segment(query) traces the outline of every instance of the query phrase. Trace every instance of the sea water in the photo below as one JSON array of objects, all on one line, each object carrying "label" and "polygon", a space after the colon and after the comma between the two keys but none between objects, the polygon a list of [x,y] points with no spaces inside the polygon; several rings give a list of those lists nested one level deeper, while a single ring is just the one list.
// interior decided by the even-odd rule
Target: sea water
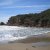
[{"label": "sea water", "polygon": [[45,33],[50,32],[50,28],[42,28],[30,27],[25,27],[13,26],[0,26],[0,42],[4,42],[13,41],[15,40],[27,38],[29,36],[41,34]]}]

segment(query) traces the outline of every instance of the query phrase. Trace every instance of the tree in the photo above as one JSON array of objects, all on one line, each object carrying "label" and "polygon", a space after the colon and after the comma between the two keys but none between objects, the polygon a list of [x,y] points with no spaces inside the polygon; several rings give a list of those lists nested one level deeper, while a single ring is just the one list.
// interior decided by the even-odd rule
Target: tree
[{"label": "tree", "polygon": [[0,25],[5,25],[5,23],[3,22],[1,22]]}]

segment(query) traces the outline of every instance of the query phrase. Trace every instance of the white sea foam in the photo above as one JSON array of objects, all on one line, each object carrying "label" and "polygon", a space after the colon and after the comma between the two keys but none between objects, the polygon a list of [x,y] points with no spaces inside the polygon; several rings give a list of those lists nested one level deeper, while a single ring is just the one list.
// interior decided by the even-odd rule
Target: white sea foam
[{"label": "white sea foam", "polygon": [[5,35],[4,36],[0,38],[0,42],[5,41],[12,41],[22,39],[27,38],[25,37],[14,37],[11,35],[7,35],[9,34]]},{"label": "white sea foam", "polygon": [[0,26],[0,31],[11,30],[18,30],[23,29],[23,27],[13,26]]},{"label": "white sea foam", "polygon": [[50,32],[50,28],[37,28],[33,27],[35,28],[31,27],[33,28],[29,27],[24,27],[12,26],[0,26],[0,42],[5,41],[12,41],[20,39],[23,39],[27,37],[27,36],[36,35],[44,33]]}]

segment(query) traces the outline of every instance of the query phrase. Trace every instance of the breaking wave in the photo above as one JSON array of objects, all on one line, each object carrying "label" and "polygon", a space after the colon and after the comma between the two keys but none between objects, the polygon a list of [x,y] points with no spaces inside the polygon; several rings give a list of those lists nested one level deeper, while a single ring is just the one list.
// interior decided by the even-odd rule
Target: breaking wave
[{"label": "breaking wave", "polygon": [[8,41],[6,42],[10,41],[14,41],[15,40],[27,38],[28,36],[41,34],[44,33],[50,32],[50,28],[39,28],[33,27],[35,28],[31,27],[24,27],[12,26],[0,26],[0,42]]}]

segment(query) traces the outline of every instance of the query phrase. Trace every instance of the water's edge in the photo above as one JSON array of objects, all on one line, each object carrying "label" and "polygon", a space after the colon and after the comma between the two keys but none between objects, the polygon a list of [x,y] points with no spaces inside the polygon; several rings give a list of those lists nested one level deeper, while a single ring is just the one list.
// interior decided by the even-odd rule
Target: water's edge
[{"label": "water's edge", "polygon": [[39,28],[33,27],[35,28],[31,27],[24,27],[12,26],[0,26],[0,43],[3,42],[7,42],[11,41],[20,40],[30,37],[32,37],[34,35],[35,37],[37,34],[39,38],[39,34],[41,36],[40,34],[43,34],[43,37],[45,32],[45,34],[49,32],[50,32],[50,28]]}]

